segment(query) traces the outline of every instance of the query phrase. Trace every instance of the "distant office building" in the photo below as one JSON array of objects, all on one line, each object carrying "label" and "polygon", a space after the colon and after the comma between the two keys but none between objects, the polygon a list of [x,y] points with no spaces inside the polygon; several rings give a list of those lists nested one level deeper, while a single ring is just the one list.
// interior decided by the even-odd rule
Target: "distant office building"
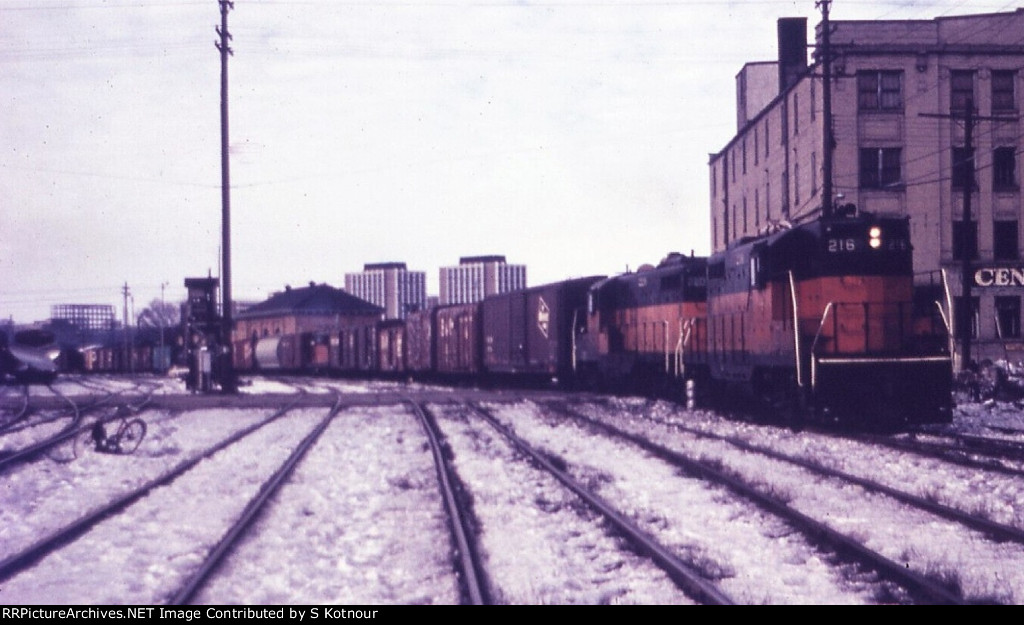
[{"label": "distant office building", "polygon": [[386,319],[404,319],[408,313],[426,309],[426,273],[421,271],[408,271],[405,263],[390,262],[384,263],[365,264],[362,272],[345,274],[345,290],[355,296],[384,308]]},{"label": "distant office building", "polygon": [[51,319],[63,321],[75,326],[81,330],[107,330],[115,325],[115,311],[113,306],[109,305],[87,304],[60,304],[51,306]]},{"label": "distant office building", "polygon": [[458,266],[440,268],[440,305],[478,302],[489,295],[526,288],[526,265],[511,265],[506,263],[505,256],[486,256],[462,257]]}]

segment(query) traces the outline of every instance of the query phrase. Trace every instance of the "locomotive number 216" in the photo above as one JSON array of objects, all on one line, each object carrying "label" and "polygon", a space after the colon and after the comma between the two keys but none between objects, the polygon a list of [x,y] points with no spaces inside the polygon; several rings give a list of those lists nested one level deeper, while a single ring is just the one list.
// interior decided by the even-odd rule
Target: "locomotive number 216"
[{"label": "locomotive number 216", "polygon": [[856,251],[857,247],[857,241],[853,238],[829,238],[827,241],[827,248],[828,252],[833,253],[849,252]]}]

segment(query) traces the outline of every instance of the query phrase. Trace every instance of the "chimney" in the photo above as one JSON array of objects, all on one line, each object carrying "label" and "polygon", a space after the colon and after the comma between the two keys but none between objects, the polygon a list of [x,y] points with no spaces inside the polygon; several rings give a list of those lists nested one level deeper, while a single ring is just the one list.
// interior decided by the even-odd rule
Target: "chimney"
[{"label": "chimney", "polygon": [[780,18],[777,23],[778,51],[779,93],[783,92],[791,85],[796,82],[797,78],[807,69],[807,43],[806,18],[799,17],[795,18]]}]

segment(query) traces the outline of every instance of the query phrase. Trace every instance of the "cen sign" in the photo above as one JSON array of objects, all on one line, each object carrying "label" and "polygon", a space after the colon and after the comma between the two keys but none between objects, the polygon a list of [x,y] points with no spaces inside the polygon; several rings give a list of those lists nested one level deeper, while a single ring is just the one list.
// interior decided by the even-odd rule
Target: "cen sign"
[{"label": "cen sign", "polygon": [[1024,286],[1024,267],[1004,268],[998,267],[978,268],[974,274],[974,285],[981,287],[996,287],[1013,286],[1017,287]]}]

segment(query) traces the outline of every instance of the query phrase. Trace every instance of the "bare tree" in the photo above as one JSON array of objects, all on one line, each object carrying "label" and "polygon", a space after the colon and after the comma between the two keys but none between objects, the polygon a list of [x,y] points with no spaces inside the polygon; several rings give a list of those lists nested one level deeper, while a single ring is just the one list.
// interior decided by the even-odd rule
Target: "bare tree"
[{"label": "bare tree", "polygon": [[138,325],[141,327],[162,328],[168,328],[176,326],[180,321],[180,316],[179,305],[174,303],[164,302],[159,299],[154,299],[138,316]]}]

